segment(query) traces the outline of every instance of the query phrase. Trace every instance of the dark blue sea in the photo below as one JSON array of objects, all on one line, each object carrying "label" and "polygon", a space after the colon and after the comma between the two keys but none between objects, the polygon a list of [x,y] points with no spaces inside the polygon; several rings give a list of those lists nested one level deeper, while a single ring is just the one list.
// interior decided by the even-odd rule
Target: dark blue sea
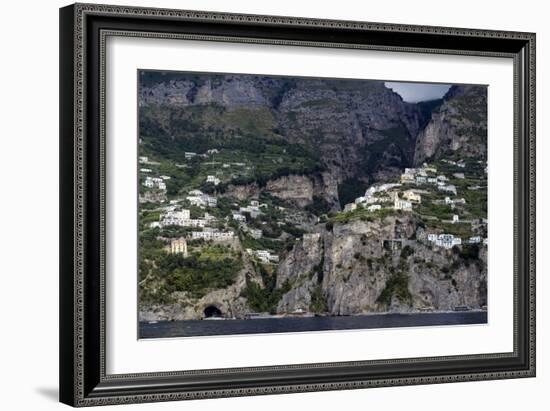
[{"label": "dark blue sea", "polygon": [[452,325],[481,324],[487,323],[487,311],[468,311],[462,312],[393,314],[375,314],[355,316],[326,316],[298,318],[294,317],[251,319],[160,321],[156,323],[140,322],[140,338],[153,338],[203,336],[271,333],[364,329],[431,326]]}]

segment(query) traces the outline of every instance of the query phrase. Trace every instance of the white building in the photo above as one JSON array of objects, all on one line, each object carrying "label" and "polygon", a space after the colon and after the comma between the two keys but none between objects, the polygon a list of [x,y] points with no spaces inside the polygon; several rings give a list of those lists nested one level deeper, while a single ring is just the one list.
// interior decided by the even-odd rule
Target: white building
[{"label": "white building", "polygon": [[409,183],[413,183],[415,180],[415,178],[414,174],[404,173],[402,173],[400,179],[401,183],[405,184]]},{"label": "white building", "polygon": [[449,249],[456,245],[461,245],[462,243],[461,239],[451,234],[441,234],[437,235],[433,234],[428,234],[428,241],[433,242],[436,246],[444,248]]},{"label": "white building", "polygon": [[208,183],[211,183],[215,185],[216,186],[220,183],[220,179],[212,175],[208,175],[206,179],[207,184]]},{"label": "white building", "polygon": [[431,233],[427,235],[427,237],[428,241],[433,242],[435,242],[437,240],[438,236],[437,234]]},{"label": "white building", "polygon": [[381,205],[377,204],[373,204],[367,207],[367,211],[372,212],[376,211],[381,209]]},{"label": "white building", "polygon": [[438,186],[438,189],[441,191],[453,193],[455,195],[457,194],[456,187],[456,186],[455,186],[451,184],[447,185],[442,185]]},{"label": "white building", "polygon": [[144,186],[150,188],[155,188],[155,187],[161,190],[166,190],[166,185],[162,178],[154,177],[147,176],[144,182],[143,183]]},{"label": "white building", "polygon": [[244,215],[237,213],[233,213],[232,217],[233,219],[234,220],[240,222],[246,222],[246,217]]},{"label": "white building", "polygon": [[145,168],[140,168],[140,172],[147,173],[151,173],[152,171],[151,169]]},{"label": "white building", "polygon": [[394,201],[394,210],[412,211],[412,204],[410,201],[399,199],[398,195],[396,195]]},{"label": "white building", "polygon": [[261,212],[258,206],[249,205],[249,206],[239,208],[239,213],[246,213],[250,214],[251,218],[255,218],[259,216],[261,213]]},{"label": "white building", "polygon": [[197,153],[193,152],[185,152],[184,155],[187,160],[191,159],[197,155]]},{"label": "white building", "polygon": [[209,241],[226,241],[234,239],[234,232],[230,231],[229,232],[211,231],[193,231],[191,234],[193,239],[203,239]]},{"label": "white building", "polygon": [[217,149],[211,149],[207,150],[207,153],[210,154],[215,154],[219,153],[219,150]]},{"label": "white building", "polygon": [[476,244],[481,243],[482,240],[480,236],[473,236],[468,239],[468,243],[472,244]]},{"label": "white building", "polygon": [[250,235],[255,239],[258,239],[262,237],[263,235],[262,230],[258,229],[251,228],[249,231]]},{"label": "white building", "polygon": [[465,179],[465,177],[464,173],[454,173],[453,176],[458,179]]},{"label": "white building", "polygon": [[185,238],[179,238],[177,239],[173,239],[171,242],[170,246],[170,250],[172,254],[182,254],[185,259],[188,255],[187,242]]},{"label": "white building", "polygon": [[255,256],[261,261],[264,263],[277,262],[279,261],[279,257],[275,254],[271,254],[268,250],[256,250],[246,249],[247,253]]},{"label": "white building", "polygon": [[346,204],[343,211],[346,212],[351,212],[357,209],[357,204],[355,203],[350,203]]},{"label": "white building", "polygon": [[194,189],[188,192],[190,193],[187,193],[191,196],[199,196],[203,195],[203,192],[202,191],[197,189]]},{"label": "white building", "polygon": [[454,224],[459,223],[459,215],[456,215],[456,214],[452,216],[452,223]]}]

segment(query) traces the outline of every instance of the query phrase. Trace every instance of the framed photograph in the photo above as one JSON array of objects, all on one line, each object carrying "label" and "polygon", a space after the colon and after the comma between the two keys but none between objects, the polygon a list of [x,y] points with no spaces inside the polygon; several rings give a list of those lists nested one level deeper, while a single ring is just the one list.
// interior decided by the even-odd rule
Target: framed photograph
[{"label": "framed photograph", "polygon": [[60,306],[60,401],[81,406],[528,377],[535,376],[535,34],[527,33],[81,4],[60,9],[60,177],[61,231]]}]

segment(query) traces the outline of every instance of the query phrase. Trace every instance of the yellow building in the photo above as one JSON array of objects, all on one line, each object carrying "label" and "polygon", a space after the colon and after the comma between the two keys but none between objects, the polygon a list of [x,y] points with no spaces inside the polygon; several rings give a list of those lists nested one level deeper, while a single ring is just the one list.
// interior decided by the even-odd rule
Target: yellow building
[{"label": "yellow building", "polygon": [[418,194],[411,190],[408,190],[404,192],[403,197],[407,200],[412,202],[421,203],[421,198],[420,194]]}]

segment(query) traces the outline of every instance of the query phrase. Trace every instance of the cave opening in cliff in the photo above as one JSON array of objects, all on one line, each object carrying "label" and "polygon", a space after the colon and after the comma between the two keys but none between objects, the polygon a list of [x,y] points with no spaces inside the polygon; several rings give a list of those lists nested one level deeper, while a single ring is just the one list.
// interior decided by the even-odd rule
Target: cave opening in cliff
[{"label": "cave opening in cliff", "polygon": [[212,318],[223,317],[223,315],[220,309],[213,305],[208,305],[204,310],[204,318]]}]

